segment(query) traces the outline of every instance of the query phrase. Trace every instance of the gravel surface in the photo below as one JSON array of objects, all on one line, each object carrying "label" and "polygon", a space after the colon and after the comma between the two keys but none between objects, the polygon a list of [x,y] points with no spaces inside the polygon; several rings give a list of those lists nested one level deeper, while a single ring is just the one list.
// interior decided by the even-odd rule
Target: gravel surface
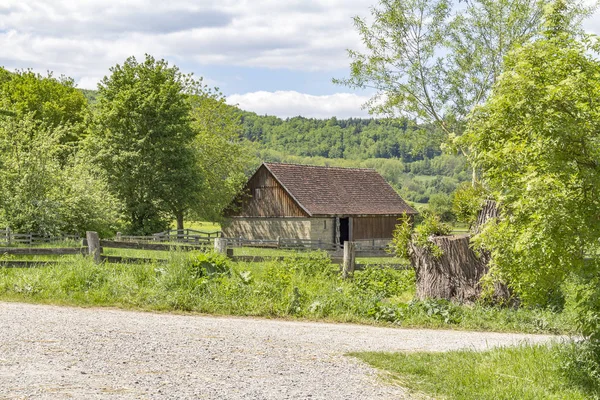
[{"label": "gravel surface", "polygon": [[462,348],[484,349],[492,346],[517,344],[522,341],[536,342],[550,340],[550,336],[384,328],[357,325],[317,323],[243,318],[161,314],[94,308],[87,309],[0,302],[0,399],[233,399],[409,399],[403,388],[385,384],[378,376],[378,372],[355,359],[343,355],[350,351],[440,351]]}]

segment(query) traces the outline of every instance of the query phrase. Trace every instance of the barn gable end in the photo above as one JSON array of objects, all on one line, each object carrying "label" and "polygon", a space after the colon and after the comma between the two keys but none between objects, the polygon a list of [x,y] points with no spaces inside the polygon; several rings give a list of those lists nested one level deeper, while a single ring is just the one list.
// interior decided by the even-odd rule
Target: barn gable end
[{"label": "barn gable end", "polygon": [[308,217],[309,215],[296,201],[267,168],[264,163],[249,180],[246,185],[237,201],[237,211],[229,212],[230,216],[243,217]]}]

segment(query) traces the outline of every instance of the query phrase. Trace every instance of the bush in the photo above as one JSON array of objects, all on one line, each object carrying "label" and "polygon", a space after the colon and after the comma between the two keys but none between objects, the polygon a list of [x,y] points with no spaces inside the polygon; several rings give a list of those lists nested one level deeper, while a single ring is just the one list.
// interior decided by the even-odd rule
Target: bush
[{"label": "bush", "polygon": [[415,275],[413,270],[395,270],[391,268],[382,268],[375,266],[368,266],[362,271],[356,271],[354,274],[353,283],[355,287],[366,294],[382,298],[400,296],[406,292],[413,290],[415,283]]},{"label": "bush", "polygon": [[191,273],[194,278],[200,278],[210,276],[217,274],[230,274],[230,266],[229,261],[226,256],[218,253],[210,252],[212,253],[200,253],[190,256],[187,261],[187,268],[189,268]]}]

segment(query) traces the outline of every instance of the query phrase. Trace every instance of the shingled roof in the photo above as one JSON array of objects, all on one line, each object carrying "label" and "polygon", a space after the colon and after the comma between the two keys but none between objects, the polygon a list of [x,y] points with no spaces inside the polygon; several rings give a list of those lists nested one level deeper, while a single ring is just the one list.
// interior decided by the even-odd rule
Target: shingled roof
[{"label": "shingled roof", "polygon": [[273,163],[263,164],[304,210],[310,215],[385,215],[416,214],[417,212],[406,203],[384,179],[379,173],[372,169],[345,168]]}]

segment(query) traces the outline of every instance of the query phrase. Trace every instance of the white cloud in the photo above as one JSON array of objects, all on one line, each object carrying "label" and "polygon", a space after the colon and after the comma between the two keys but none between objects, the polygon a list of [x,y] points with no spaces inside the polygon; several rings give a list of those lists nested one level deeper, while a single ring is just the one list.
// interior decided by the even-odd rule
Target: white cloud
[{"label": "white cloud", "polygon": [[298,116],[321,118],[329,118],[333,116],[340,118],[359,117],[369,117],[368,112],[361,107],[370,98],[352,93],[338,93],[331,95],[316,96],[292,91],[280,91],[272,92],[260,91],[243,94],[235,94],[228,97],[228,103],[238,105],[241,109],[255,112],[260,115],[275,115],[282,118]]},{"label": "white cloud", "polygon": [[73,76],[77,81],[107,74],[109,67],[131,55],[152,54],[156,57],[202,65],[218,65],[305,70],[327,70],[346,67],[349,63],[344,49],[360,47],[360,41],[352,26],[351,16],[367,13],[372,0],[331,0],[326,2],[315,0],[171,0],[167,2],[154,0],[1,0],[0,5],[0,64],[10,68],[33,68],[42,71],[48,69]]},{"label": "white cloud", "polygon": [[[131,54],[141,58],[145,52],[163,58],[197,72],[206,66],[248,67],[308,71],[331,71],[348,67],[349,61],[345,49],[362,49],[362,44],[350,18],[356,15],[368,16],[375,0],[93,0],[0,0],[0,66],[11,68],[32,68],[40,72],[49,70],[68,75],[87,87],[94,87],[93,80],[108,74],[109,67],[122,62]],[[600,33],[600,11],[584,23],[588,30]]]}]

